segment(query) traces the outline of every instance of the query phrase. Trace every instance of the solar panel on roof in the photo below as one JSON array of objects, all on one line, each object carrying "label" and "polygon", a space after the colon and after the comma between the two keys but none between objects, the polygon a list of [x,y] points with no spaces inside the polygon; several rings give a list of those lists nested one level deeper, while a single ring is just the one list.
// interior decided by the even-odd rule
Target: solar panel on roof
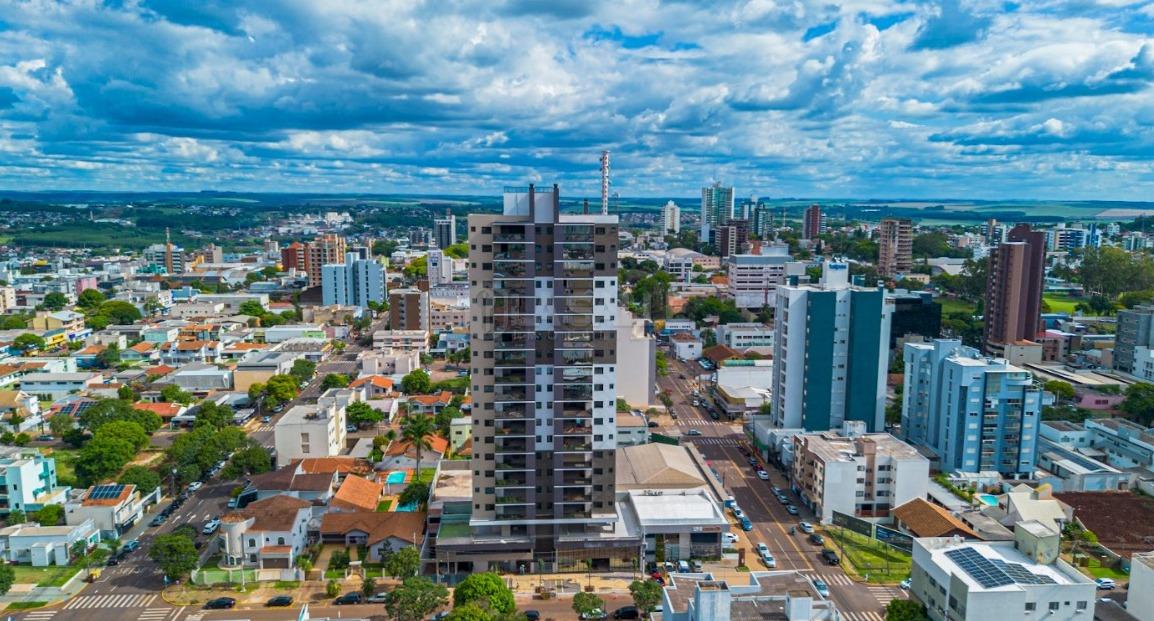
[{"label": "solar panel on roof", "polygon": [[1014,580],[1005,572],[971,548],[961,548],[949,551],[944,554],[984,588],[992,588],[1013,584]]},{"label": "solar panel on roof", "polygon": [[1056,583],[1050,576],[1036,574],[1030,571],[1020,564],[1006,562],[999,559],[990,561],[997,567],[1003,571],[1018,584],[1054,584]]},{"label": "solar panel on roof", "polygon": [[116,498],[120,496],[124,489],[124,485],[116,484],[110,484],[104,485],[94,486],[88,497],[94,500],[102,500]]}]

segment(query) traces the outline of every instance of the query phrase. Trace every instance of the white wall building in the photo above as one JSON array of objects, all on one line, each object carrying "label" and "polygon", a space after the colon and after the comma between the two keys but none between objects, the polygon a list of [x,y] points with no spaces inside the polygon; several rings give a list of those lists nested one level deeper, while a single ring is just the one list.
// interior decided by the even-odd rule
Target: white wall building
[{"label": "white wall building", "polygon": [[627,309],[618,308],[617,323],[618,395],[632,406],[645,408],[650,405],[655,392],[656,380],[656,339],[646,328],[647,320],[634,318]]},{"label": "white wall building", "polygon": [[344,448],[346,439],[346,417],[345,408],[335,403],[318,404],[314,405],[296,405],[287,411],[274,427],[274,441],[276,452],[277,464],[282,466],[294,460],[309,457],[326,457],[339,455]]},{"label": "white wall building", "polygon": [[670,200],[662,207],[662,220],[663,228],[662,233],[677,235],[680,231],[680,220],[681,212],[680,208],[674,201]]},{"label": "white wall building", "polygon": [[714,330],[718,343],[739,351],[743,351],[753,348],[765,348],[772,349],[774,345],[774,327],[765,324],[756,322],[745,322],[741,323],[732,323],[718,326]]},{"label": "white wall building", "polygon": [[774,304],[774,292],[777,287],[785,283],[788,275],[804,275],[805,263],[794,262],[789,253],[789,247],[784,245],[766,245],[761,247],[761,254],[736,254],[729,257],[726,264],[730,291],[738,308],[760,308]]},{"label": "white wall building", "polygon": [[379,303],[386,300],[386,275],[384,267],[378,261],[359,259],[355,253],[347,253],[344,264],[331,264],[322,266],[321,280],[322,292],[322,304],[329,305],[355,306],[366,309],[370,302]]},{"label": "white wall building", "polygon": [[1130,579],[1128,589],[1129,594],[1126,605],[1126,610],[1140,621],[1154,621],[1154,552],[1133,554],[1131,558]]}]

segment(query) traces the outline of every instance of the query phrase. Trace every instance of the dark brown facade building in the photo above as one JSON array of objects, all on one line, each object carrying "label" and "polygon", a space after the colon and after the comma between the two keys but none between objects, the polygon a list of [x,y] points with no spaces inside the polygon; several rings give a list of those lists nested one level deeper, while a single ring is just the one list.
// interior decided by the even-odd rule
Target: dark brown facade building
[{"label": "dark brown facade building", "polygon": [[389,292],[389,330],[421,330],[428,331],[430,327],[430,309],[428,293],[415,288],[393,290]]},{"label": "dark brown facade building", "polygon": [[998,355],[1004,353],[1005,345],[1037,339],[1041,324],[1041,310],[1044,279],[1045,235],[1041,232],[1031,231],[1029,225],[1020,224],[1010,230],[1005,241],[991,250],[988,260],[988,272],[985,298],[983,347],[986,353]]},{"label": "dark brown facade building", "polygon": [[532,185],[527,188],[506,188],[502,215],[474,214],[468,220],[473,441],[472,452],[473,500],[468,545],[453,553],[459,562],[470,557],[473,569],[502,568],[512,571],[572,571],[591,566],[595,571],[635,567],[639,541],[625,541],[613,534],[618,517],[615,505],[616,400],[617,216],[561,213],[557,186],[539,189]]},{"label": "dark brown facade building", "polygon": [[803,239],[816,239],[824,231],[823,215],[820,205],[815,204],[805,209],[803,217]]},{"label": "dark brown facade building", "polygon": [[879,226],[879,252],[878,271],[881,276],[891,278],[898,274],[908,273],[912,268],[913,225],[911,220],[905,219],[883,219]]}]

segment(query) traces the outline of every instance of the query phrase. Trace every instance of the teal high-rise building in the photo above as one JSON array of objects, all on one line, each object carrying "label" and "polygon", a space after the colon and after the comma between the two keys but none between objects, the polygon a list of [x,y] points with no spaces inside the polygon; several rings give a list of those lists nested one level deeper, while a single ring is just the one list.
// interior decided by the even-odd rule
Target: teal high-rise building
[{"label": "teal high-rise building", "polygon": [[822,431],[839,428],[844,421],[863,421],[871,433],[884,429],[885,383],[888,362],[891,307],[885,304],[883,288],[851,284],[847,263],[826,262],[820,284],[778,286],[776,294],[775,335],[772,418],[775,427]]}]

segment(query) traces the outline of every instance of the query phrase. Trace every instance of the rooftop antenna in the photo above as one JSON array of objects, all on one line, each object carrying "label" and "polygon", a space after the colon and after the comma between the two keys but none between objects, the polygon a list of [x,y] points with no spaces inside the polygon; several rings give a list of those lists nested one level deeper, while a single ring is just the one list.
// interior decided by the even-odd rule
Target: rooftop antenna
[{"label": "rooftop antenna", "polygon": [[610,163],[608,150],[603,150],[600,157],[601,171],[601,211],[602,215],[607,215],[609,206],[609,167]]}]

